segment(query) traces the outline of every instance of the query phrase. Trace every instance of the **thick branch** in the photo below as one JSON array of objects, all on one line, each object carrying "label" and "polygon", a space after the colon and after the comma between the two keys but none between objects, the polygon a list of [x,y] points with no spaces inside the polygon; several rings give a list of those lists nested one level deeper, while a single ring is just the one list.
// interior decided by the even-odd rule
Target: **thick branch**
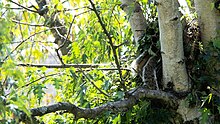
[{"label": "thick branch", "polygon": [[[75,115],[75,119],[84,118],[88,119],[89,118],[95,118],[107,111],[110,111],[116,113],[126,111],[136,104],[137,103],[139,99],[144,98],[157,99],[162,100],[167,103],[174,108],[176,108],[177,103],[176,99],[178,99],[174,96],[172,94],[161,91],[153,90],[148,90],[143,88],[139,88],[134,91],[136,92],[131,91],[129,92],[133,92],[129,97],[119,101],[114,102],[110,102],[100,106],[98,106],[94,108],[80,108],[73,104],[65,102],[60,102],[56,104],[31,109],[32,116],[42,116],[46,114],[51,113],[62,110]],[[25,116],[21,116],[23,118],[20,120],[24,121],[25,120]]]}]

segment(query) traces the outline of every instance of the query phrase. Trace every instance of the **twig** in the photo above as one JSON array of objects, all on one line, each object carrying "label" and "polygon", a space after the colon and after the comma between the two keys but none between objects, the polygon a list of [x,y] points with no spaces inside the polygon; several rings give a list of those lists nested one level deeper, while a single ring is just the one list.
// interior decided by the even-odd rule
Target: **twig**
[{"label": "twig", "polygon": [[[62,59],[62,58],[59,53],[59,48],[60,50],[63,46],[64,48],[64,44],[65,45],[70,33],[72,26],[72,25],[74,21],[76,16],[75,15],[71,23],[66,37],[65,38],[65,39],[61,45],[55,50],[60,61],[64,66],[64,63]],[[58,30],[56,30],[58,34],[60,34]]]},{"label": "twig", "polygon": [[[146,83],[145,72],[146,74],[146,69],[150,62],[153,57],[154,59],[154,56],[151,56],[143,67],[142,76],[142,80],[145,84]],[[149,71],[148,69],[147,71]]]},{"label": "twig", "polygon": [[[59,37],[65,38],[64,42],[59,46],[58,50],[60,50],[63,46],[64,48],[64,46],[66,43],[70,34],[73,23],[76,17],[82,14],[89,12],[90,10],[83,12],[76,15],[74,15],[72,22],[71,21],[70,25],[67,36],[65,37],[60,34],[58,30],[56,30],[58,34],[59,35],[61,36]],[[60,58],[62,59],[61,56]]]},{"label": "twig", "polygon": [[[82,14],[89,12],[90,10],[83,12],[76,15],[74,15],[74,16],[71,23],[70,22],[70,26],[66,37],[65,36],[65,41],[62,43],[63,44],[59,46],[58,50],[62,48],[65,44],[68,39],[68,38],[70,34],[73,23],[74,22],[76,17]],[[56,32],[59,33],[59,31]]]},{"label": "twig", "polygon": [[[31,35],[27,38],[21,41],[20,42],[7,56],[2,60],[4,61],[16,50],[26,41],[30,39],[32,37],[43,32],[47,31],[51,29],[52,29],[54,28],[50,28],[42,31],[38,32],[37,32]],[[56,28],[61,28],[59,27],[53,27]],[[62,25],[61,27],[63,27]]]},{"label": "twig", "polygon": [[23,7],[22,8],[27,10],[31,12],[38,13],[38,11],[33,10],[26,7],[15,2],[11,0],[8,0],[11,2],[19,6],[19,7]]},{"label": "twig", "polygon": [[102,28],[104,32],[109,40],[109,43],[112,49],[114,58],[115,58],[115,63],[118,69],[120,78],[121,80],[121,84],[123,89],[126,90],[126,85],[125,87],[124,81],[122,75],[121,69],[120,68],[120,64],[118,60],[116,49],[116,48],[113,43],[112,39],[106,28],[106,27],[101,18],[96,8],[94,2],[93,4],[92,0],[89,0],[90,3],[92,7],[92,9],[95,13]]},{"label": "twig", "polygon": [[110,95],[109,95],[104,92],[99,88],[95,85],[95,84],[85,73],[81,68],[79,68],[82,73],[91,83],[98,91],[106,96],[110,97]]},{"label": "twig", "polygon": [[77,68],[96,68],[100,66],[105,66],[109,64],[67,64],[63,65],[59,64],[17,64],[18,66],[22,66],[35,67],[39,67],[54,68],[68,68],[72,67]]},{"label": "twig", "polygon": [[59,49],[55,49],[56,55],[57,53],[58,58],[63,66],[64,65],[65,65],[62,59],[62,58],[59,53]]},{"label": "twig", "polygon": [[46,26],[43,24],[34,24],[23,22],[21,22],[16,20],[12,20],[12,22],[19,24],[21,24],[31,26],[36,26],[34,27],[39,26]]},{"label": "twig", "polygon": [[[32,67],[36,67],[41,68],[39,67],[54,68],[68,68],[72,67],[77,68],[97,68],[103,66],[110,66],[110,64],[64,64],[66,65],[58,64],[35,64],[23,63],[19,63],[15,65],[17,66]],[[0,62],[2,64],[5,62]]]},{"label": "twig", "polygon": [[20,87],[22,88],[26,87],[44,78],[45,78],[56,75],[61,75],[61,73],[54,73],[56,74],[52,74],[41,77],[29,83],[22,86]]},{"label": "twig", "polygon": [[[105,71],[114,71],[119,69],[116,68],[95,68],[95,69]],[[121,70],[130,71],[132,70],[128,68],[121,68]],[[94,69],[94,68],[89,68],[87,69],[82,70],[84,71],[90,71]]]},{"label": "twig", "polygon": [[37,34],[39,34],[48,30],[50,29],[48,29],[38,32],[35,33],[31,35],[27,38],[23,40],[10,52],[3,60],[4,62],[9,56],[10,55],[16,50],[26,41]]},{"label": "twig", "polygon": [[[119,70],[116,68],[101,68],[99,67],[106,66],[110,66],[107,64],[64,64],[66,65],[58,64],[31,64],[19,63],[21,64],[16,64],[16,66],[31,67],[35,67],[39,68],[43,67],[50,68],[72,68],[70,67],[79,68],[85,68],[87,69],[83,71],[89,71],[93,69],[101,70],[106,71],[110,71]],[[121,68],[121,70],[130,71],[132,70],[128,68]],[[2,64],[5,62],[0,62],[0,64]]]}]

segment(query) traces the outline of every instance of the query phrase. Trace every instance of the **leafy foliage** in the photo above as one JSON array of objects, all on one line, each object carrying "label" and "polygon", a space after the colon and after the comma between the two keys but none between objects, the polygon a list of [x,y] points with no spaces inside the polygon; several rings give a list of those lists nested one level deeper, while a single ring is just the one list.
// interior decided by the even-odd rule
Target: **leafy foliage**
[{"label": "leafy foliage", "polygon": [[[210,121],[210,117],[214,115],[214,121],[218,121],[219,111],[217,109],[219,105],[219,98],[218,94],[219,84],[219,80],[218,75],[220,74],[218,64],[220,61],[219,56],[220,58],[220,53],[218,43],[219,39],[218,38],[213,40],[208,43],[210,44],[204,45],[201,41],[200,30],[198,26],[197,22],[192,22],[189,27],[186,27],[185,37],[185,42],[184,46],[185,50],[186,62],[189,73],[194,85],[193,92],[187,96],[189,97],[188,101],[190,105],[191,106],[196,106],[194,105],[198,104],[202,105],[200,110],[202,114],[201,117],[201,123],[206,123]],[[211,92],[209,91],[211,90],[216,90],[217,92],[217,96]]]},{"label": "leafy foliage", "polygon": [[[106,103],[124,99],[125,95],[120,75],[116,68],[114,54],[112,50],[115,46],[117,55],[121,68],[126,68],[130,65],[131,61],[146,49],[150,52],[156,53],[160,47],[159,40],[159,33],[156,8],[153,4],[148,5],[148,0],[139,1],[148,17],[148,25],[147,32],[139,42],[138,45],[134,43],[131,31],[127,19],[130,17],[122,11],[118,0],[110,0],[106,1],[102,0],[94,0],[95,6],[99,15],[112,39],[114,47],[109,44],[109,40],[106,36],[94,11],[88,1],[71,0],[69,1],[51,0],[47,6],[48,10],[44,8],[40,8],[35,1],[28,0],[20,1],[16,4],[10,0],[4,1],[0,5],[0,63],[0,123],[19,123],[19,119],[23,112],[27,114],[28,118],[32,121],[31,114],[29,109],[60,102],[69,102],[84,108],[93,108]],[[213,40],[204,50],[199,40],[198,31],[193,29],[195,32],[191,34],[197,37],[186,42],[185,49],[186,60],[188,63],[188,69],[195,85],[192,94],[188,94],[190,105],[194,105],[200,102],[197,98],[204,98],[204,105],[202,109],[202,122],[206,122],[210,113],[216,115],[220,114],[219,98],[215,96],[208,97],[210,93],[205,90],[208,85],[218,90],[220,82],[215,79],[220,74],[220,70],[212,66],[220,61],[219,52],[220,47],[218,39]],[[116,113],[106,112],[95,119],[77,119],[71,114],[66,113],[63,111],[48,114],[37,119],[46,123],[126,123],[172,123],[170,119],[175,116],[166,106],[162,106],[160,101],[150,101],[143,99],[136,105],[130,108],[125,112]],[[90,68],[73,67],[67,68],[55,68],[51,69],[44,67],[34,67],[26,63],[32,63],[36,64],[49,63],[48,65],[56,63],[62,63],[62,61],[66,64],[100,64],[100,67]],[[59,37],[71,41],[69,47],[70,53],[60,58],[56,52],[59,46],[55,43],[60,41]],[[121,71],[126,90],[137,87],[137,80],[133,79],[129,71],[125,69]],[[59,33],[64,30],[70,34]],[[19,62],[27,65],[25,66],[19,66]],[[195,56],[198,51],[199,55]],[[194,26],[190,25],[191,29]]]},{"label": "leafy foliage", "polygon": [[[1,26],[0,37],[2,42],[0,44],[1,74],[0,78],[1,84],[1,102],[0,119],[5,123],[17,123],[21,111],[31,115],[28,109],[40,106],[64,101],[73,103],[81,107],[92,108],[107,102],[121,99],[124,95],[120,86],[120,78],[117,71],[104,71],[94,68],[85,70],[81,68],[49,69],[44,67],[40,68],[32,67],[18,67],[17,63],[41,63],[48,62],[48,56],[52,63],[59,63],[58,57],[54,55],[57,45],[53,43],[55,39],[52,28],[60,29],[54,25],[55,17],[70,31],[69,39],[71,39],[71,54],[61,57],[65,63],[88,64],[100,64],[104,63],[108,66],[103,65],[103,68],[115,67],[110,64],[114,63],[114,59],[111,48],[100,24],[94,12],[89,8],[90,4],[86,1],[69,1],[63,2],[56,0],[52,0],[48,5],[48,9],[47,16],[50,18],[44,18],[37,13],[27,10],[21,6],[27,7],[31,4],[31,10],[36,11],[37,3],[30,1],[20,1],[18,6],[13,2],[6,2],[1,3]],[[109,1],[94,1],[101,18],[112,37],[113,42],[115,46],[120,45],[117,52],[120,60],[122,56],[134,54],[132,50],[134,47],[131,42],[132,37],[130,29],[126,20],[126,16],[120,8],[118,1],[113,0]],[[45,123],[73,123],[73,115],[58,113],[40,117]],[[124,81],[128,88],[134,87],[129,77]],[[125,68],[129,63],[132,56],[128,56],[127,61],[121,62]],[[114,118],[109,123],[113,122],[116,123],[120,120],[120,116]],[[80,119],[77,123],[88,122],[94,122],[91,120],[86,120]],[[123,74],[126,78],[127,73],[126,69]],[[121,45],[126,42],[126,45]]]}]

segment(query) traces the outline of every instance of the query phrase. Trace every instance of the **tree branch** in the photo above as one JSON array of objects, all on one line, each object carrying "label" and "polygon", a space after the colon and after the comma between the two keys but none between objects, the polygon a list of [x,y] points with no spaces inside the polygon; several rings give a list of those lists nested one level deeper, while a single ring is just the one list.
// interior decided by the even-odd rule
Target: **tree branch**
[{"label": "tree branch", "polygon": [[33,10],[26,7],[15,2],[11,0],[8,0],[11,2],[15,4],[20,7],[22,7],[22,8],[27,10],[31,12],[38,13],[38,11]]},{"label": "tree branch", "polygon": [[[129,97],[119,101],[114,102],[110,102],[93,108],[81,108],[73,104],[65,102],[60,102],[52,105],[44,106],[38,108],[34,108],[30,110],[32,114],[30,115],[35,116],[42,116],[46,114],[51,113],[58,111],[66,111],[67,113],[71,113],[75,115],[75,119],[83,118],[87,119],[89,118],[93,119],[102,114],[105,112],[110,111],[115,113],[122,112],[126,111],[130,109],[136,104],[137,104],[138,100],[142,98],[157,99],[162,100],[167,103],[173,108],[176,108],[177,106],[177,98],[171,94],[163,91],[152,90],[148,90],[143,88],[137,88],[135,92],[131,91],[129,92],[133,92]],[[20,116],[22,117],[21,120],[24,121],[25,121],[25,116]],[[25,113],[22,114],[25,115]]]},{"label": "tree branch", "polygon": [[92,0],[89,0],[90,3],[92,7],[92,9],[95,13],[98,19],[98,21],[100,24],[104,32],[109,40],[109,43],[112,49],[114,58],[115,58],[115,63],[118,69],[120,78],[121,80],[121,84],[124,90],[126,89],[122,75],[121,68],[120,70],[120,65],[117,54],[116,50],[117,46],[116,48],[113,43],[112,38],[108,32],[105,25],[101,19],[101,18],[96,8],[94,2],[93,4]]},{"label": "tree branch", "polygon": [[51,74],[43,76],[29,83],[22,86],[20,87],[22,88],[26,87],[42,79],[53,76],[57,75],[61,75],[61,73],[54,73],[56,74]]},{"label": "tree branch", "polygon": [[82,73],[91,83],[98,91],[108,97],[109,97],[111,96],[101,90],[98,86],[96,86],[94,82],[93,83],[92,79],[89,78],[82,69],[83,68],[79,68]]},{"label": "tree branch", "polygon": [[[4,61],[15,51],[25,42],[31,38],[32,37],[38,34],[43,33],[49,30],[56,28],[63,28],[61,27],[53,27],[51,28],[37,32],[35,32],[35,33],[31,35],[27,38],[21,41],[20,42],[7,56],[2,60]],[[1,63],[2,63],[2,62],[1,61]]]},{"label": "tree branch", "polygon": [[37,26],[41,27],[42,26],[46,26],[43,24],[33,24],[25,22],[21,22],[17,20],[13,20],[12,18],[12,22],[19,24],[28,25],[29,26],[33,26],[37,27]]},{"label": "tree branch", "polygon": [[[83,71],[88,71],[94,69],[96,69],[106,71],[110,71],[119,70],[116,68],[99,68],[105,66],[110,66],[110,64],[64,64],[66,65],[58,64],[31,64],[19,63],[21,64],[16,64],[16,66],[31,67],[35,67],[39,68],[43,67],[50,68],[68,68],[72,67],[77,68],[86,68],[88,69]],[[121,70],[131,71],[131,69],[127,68],[121,68]],[[0,65],[6,62],[3,62],[5,61],[1,62],[0,61]]]},{"label": "tree branch", "polygon": [[17,66],[32,67],[36,67],[41,68],[39,67],[54,68],[68,68],[72,67],[77,68],[96,68],[100,66],[106,66],[109,64],[64,64],[66,65],[58,64],[26,64],[20,63],[22,64],[17,64]]}]

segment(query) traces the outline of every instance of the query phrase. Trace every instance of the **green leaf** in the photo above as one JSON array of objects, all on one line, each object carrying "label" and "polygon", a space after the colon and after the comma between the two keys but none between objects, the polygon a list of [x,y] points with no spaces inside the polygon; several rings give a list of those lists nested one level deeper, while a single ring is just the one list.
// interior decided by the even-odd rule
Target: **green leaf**
[{"label": "green leaf", "polygon": [[116,117],[112,120],[113,124],[120,124],[121,117],[119,113],[117,117]]},{"label": "green leaf", "polygon": [[55,78],[51,80],[55,83],[52,84],[54,85],[56,89],[58,89],[62,88],[62,82],[64,82],[60,79]]},{"label": "green leaf", "polygon": [[58,3],[57,8],[59,10],[63,10],[63,5],[60,3]]},{"label": "green leaf", "polygon": [[43,89],[43,88],[47,88],[43,85],[41,84],[37,84],[33,86],[34,90],[33,91],[34,95],[36,95],[38,99],[38,100],[40,104],[40,101],[45,93]]},{"label": "green leaf", "polygon": [[26,107],[25,103],[23,102],[24,101],[19,98],[17,100],[18,101],[11,101],[12,104],[10,105],[14,105],[12,106],[16,105],[15,108],[17,106],[19,110],[20,110],[26,113],[29,118],[31,117],[31,113]]},{"label": "green leaf", "polygon": [[124,92],[120,91],[117,91],[114,95],[114,96],[116,99],[120,99],[124,97]]},{"label": "green leaf", "polygon": [[87,61],[88,56],[85,54],[83,54],[82,57],[82,62],[84,63],[88,62]]},{"label": "green leaf", "polygon": [[219,38],[213,41],[214,48],[215,47],[219,49],[220,49],[220,38]]},{"label": "green leaf", "polygon": [[204,108],[200,111],[202,111],[201,119],[202,117],[201,121],[201,124],[207,124],[209,118],[210,112],[210,110],[206,108]]}]

